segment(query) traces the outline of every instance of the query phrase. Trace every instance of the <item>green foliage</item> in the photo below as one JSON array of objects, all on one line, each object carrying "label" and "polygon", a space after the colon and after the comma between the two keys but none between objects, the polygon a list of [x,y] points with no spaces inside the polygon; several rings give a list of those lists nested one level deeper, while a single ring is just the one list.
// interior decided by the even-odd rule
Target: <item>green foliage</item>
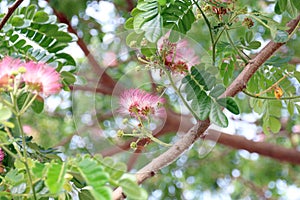
[{"label": "green foliage", "polygon": [[195,67],[192,67],[191,74],[186,76],[182,81],[183,84],[186,84],[184,90],[185,91],[187,100],[190,101],[191,99],[191,107],[194,111],[198,119],[203,120],[207,119],[209,117],[210,121],[215,124],[222,127],[228,127],[228,119],[222,111],[221,106],[225,107],[230,111],[235,114],[239,114],[239,109],[236,103],[233,99],[229,98],[223,98],[217,99],[225,90],[224,86],[216,83],[216,79],[213,75],[208,72],[204,70],[200,70]]},{"label": "green foliage", "polygon": [[87,183],[88,186],[92,186],[89,188],[87,188],[91,193],[95,199],[103,200],[106,199],[111,199],[111,189],[110,189],[104,185],[108,180],[108,174],[103,171],[103,167],[94,160],[90,159],[91,158],[86,158],[79,162],[77,166],[80,173],[84,179]]},{"label": "green foliage", "polygon": [[163,27],[172,30],[170,36],[170,41],[176,41],[180,38],[180,34],[178,33],[186,34],[191,28],[195,20],[195,16],[192,9],[193,8],[192,3],[192,1],[188,0],[176,0],[178,1],[174,1],[174,3],[167,4],[165,8],[162,9]]},{"label": "green foliage", "polygon": [[[0,38],[1,38],[0,45],[0,55],[11,55],[16,54],[20,57],[41,62],[45,62],[55,67],[57,71],[61,71],[63,66],[69,65],[74,67],[69,71],[74,73],[76,63],[72,56],[62,52],[70,43],[76,41],[75,35],[67,32],[67,25],[57,23],[55,16],[49,14],[42,10],[37,10],[36,5],[29,5],[31,6],[21,8],[16,11],[5,25],[1,31]],[[69,78],[62,83],[66,86],[75,82],[68,82]]]},{"label": "green foliage", "polygon": [[[127,20],[125,24],[125,27],[130,30],[133,30],[133,33],[129,34],[126,40],[128,45],[132,47],[138,47],[145,48],[145,44],[144,37],[148,41],[147,46],[150,43],[155,43],[162,36],[163,32],[163,27],[171,31],[170,39],[173,41],[177,41],[181,36],[179,33],[185,34],[190,30],[192,25],[195,20],[194,14],[192,10],[192,2],[189,0],[178,0],[170,2],[162,2],[154,0],[149,1],[139,0],[137,7],[133,9],[131,13],[132,17]],[[153,50],[152,54],[155,52]]]},{"label": "green foliage", "polygon": [[128,199],[133,200],[147,200],[148,198],[147,192],[143,189],[139,187],[136,183],[136,181],[129,179],[121,179],[119,182],[120,186],[122,187],[123,191],[128,198]]},{"label": "green foliage", "polygon": [[282,14],[283,12],[287,12],[292,18],[297,16],[297,14],[300,9],[300,5],[299,1],[295,0],[277,0],[275,6],[275,10],[276,14]]},{"label": "green foliage", "polygon": [[56,194],[60,193],[63,185],[64,183],[64,178],[66,171],[66,163],[61,163],[63,164],[52,162],[51,162],[47,168],[48,168],[46,175],[45,185],[48,187],[51,193]]}]

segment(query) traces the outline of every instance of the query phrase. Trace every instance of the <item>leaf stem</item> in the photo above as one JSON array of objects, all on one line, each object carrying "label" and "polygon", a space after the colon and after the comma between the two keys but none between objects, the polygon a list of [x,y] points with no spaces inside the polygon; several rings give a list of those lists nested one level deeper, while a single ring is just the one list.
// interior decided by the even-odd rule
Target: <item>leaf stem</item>
[{"label": "leaf stem", "polygon": [[257,94],[254,95],[258,96],[262,96],[261,95],[270,91],[273,89],[282,81],[288,76],[286,74],[271,86],[265,90]]},{"label": "leaf stem", "polygon": [[17,125],[21,134],[22,138],[23,150],[23,156],[25,160],[24,164],[26,169],[26,173],[27,172],[30,184],[33,194],[34,200],[37,200],[35,189],[33,185],[33,183],[30,171],[28,164],[27,153],[27,147],[25,139],[25,134],[23,130],[21,121],[20,116],[21,115],[17,115],[16,117]]},{"label": "leaf stem", "polygon": [[195,112],[193,110],[185,100],[184,98],[176,86],[171,76],[170,72],[163,67],[160,68],[166,73],[168,78],[170,81],[171,85],[175,91],[178,96],[179,96],[183,103],[189,110],[196,119],[197,117],[197,116]]},{"label": "leaf stem", "polygon": [[246,63],[248,63],[248,62],[243,56],[240,51],[233,42],[228,32],[227,28],[226,28],[225,32],[229,42],[230,42],[231,46],[235,49],[240,58]]},{"label": "leaf stem", "polygon": [[[31,105],[34,101],[38,95],[39,94],[35,94],[28,103],[27,103],[27,102],[27,98],[25,102],[26,103],[28,104],[26,105],[27,104],[23,104],[26,106],[23,106],[19,113],[19,116],[25,113],[25,112]],[[31,96],[30,94],[29,96]]]},{"label": "leaf stem", "polygon": [[201,13],[201,14],[203,17],[205,22],[208,27],[211,40],[212,48],[213,48],[212,51],[212,56],[213,66],[214,66],[216,61],[215,48],[215,43],[212,31],[211,25],[208,19],[203,11],[199,5],[196,0],[193,0],[194,3]]},{"label": "leaf stem", "polygon": [[[34,200],[37,200],[36,193],[34,188],[32,179],[30,171],[28,164],[27,153],[27,147],[25,139],[25,134],[22,127],[21,118],[21,114],[25,113],[23,112],[25,111],[20,112],[17,103],[17,97],[13,94],[11,92],[11,99],[14,106],[14,108],[17,114],[16,115],[16,121],[19,131],[20,134],[22,138],[23,154],[24,161],[23,161],[25,166],[26,172],[28,175],[29,181],[33,194]],[[27,104],[31,104],[35,98],[37,96],[34,96],[33,100],[32,100]],[[27,107],[26,109],[29,107],[25,106]]]},{"label": "leaf stem", "polygon": [[247,89],[243,90],[243,93],[247,95],[248,96],[259,99],[272,100],[286,100],[299,99],[300,97],[300,96],[294,96],[286,97],[282,97],[279,99],[278,99],[274,97],[256,96],[258,95],[254,94],[253,94],[248,91],[246,90]]}]

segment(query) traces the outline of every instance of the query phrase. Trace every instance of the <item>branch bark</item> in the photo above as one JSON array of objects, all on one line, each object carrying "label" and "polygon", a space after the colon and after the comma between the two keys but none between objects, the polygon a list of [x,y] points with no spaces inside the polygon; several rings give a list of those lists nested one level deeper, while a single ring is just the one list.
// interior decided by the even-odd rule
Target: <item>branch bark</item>
[{"label": "branch bark", "polygon": [[[200,137],[204,135],[202,134],[206,131],[210,124],[209,120],[200,121],[183,137],[178,141],[169,149],[165,152],[153,160],[148,164],[136,173],[137,182],[141,183],[145,180],[153,176],[157,171],[166,166],[172,163],[185,151]],[[255,58],[248,63],[244,69],[239,75],[220,97],[233,96],[243,90],[246,86],[246,84],[253,75],[257,70],[275,51],[281,47],[285,43],[275,43],[271,41],[265,46]],[[291,28],[287,32],[291,34],[298,24],[300,20],[300,15],[295,19],[290,21],[287,25]],[[121,199],[123,195],[122,194],[122,188],[118,187],[113,193],[113,199]],[[228,141],[227,145],[231,147],[231,143],[232,142]]]},{"label": "branch bark", "polygon": [[[91,65],[96,77],[99,77],[99,81],[98,83],[97,90],[98,88],[102,91],[100,88],[115,88],[116,84],[116,82],[106,73],[104,68],[101,67],[93,55],[89,50],[86,44],[83,39],[78,36],[77,32],[72,26],[70,22],[67,18],[63,13],[59,12],[52,7],[54,13],[57,17],[60,22],[68,25],[68,31],[71,33],[75,34],[78,38],[77,43],[87,58],[90,64]],[[112,94],[112,89],[105,91],[105,93]],[[45,0],[49,3],[51,1],[49,0]]]},{"label": "branch bark", "polygon": [[223,145],[228,146],[235,149],[243,149],[248,151],[251,153],[257,153],[263,156],[269,157],[277,160],[281,162],[286,162],[294,164],[300,165],[300,152],[294,149],[285,148],[278,145],[272,144],[265,142],[256,142],[249,140],[242,136],[234,135],[227,134],[225,133],[209,129],[207,135],[202,138],[206,140],[211,140]]},{"label": "branch bark", "polygon": [[2,19],[2,21],[0,23],[0,30],[2,29],[11,16],[14,12],[24,0],[17,0],[12,6],[8,8],[8,11]]}]

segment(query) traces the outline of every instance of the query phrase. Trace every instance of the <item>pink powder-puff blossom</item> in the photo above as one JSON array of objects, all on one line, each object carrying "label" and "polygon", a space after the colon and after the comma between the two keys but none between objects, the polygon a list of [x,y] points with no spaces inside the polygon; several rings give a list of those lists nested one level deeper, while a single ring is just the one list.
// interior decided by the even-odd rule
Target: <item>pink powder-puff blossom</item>
[{"label": "pink powder-puff blossom", "polygon": [[4,151],[0,148],[0,164],[4,159],[5,155]]},{"label": "pink powder-puff blossom", "polygon": [[40,93],[46,96],[57,93],[61,90],[60,76],[58,72],[55,71],[55,69],[43,63],[36,63],[32,61],[30,61],[25,64],[26,70],[26,71],[23,75],[23,79],[26,84],[27,85],[29,90],[33,92]]},{"label": "pink powder-puff blossom", "polygon": [[7,56],[8,57],[4,57],[0,62],[0,88],[2,88],[6,89],[11,85],[12,85],[14,77],[17,73],[19,68],[23,66],[24,65],[19,59],[15,59]]},{"label": "pink powder-puff blossom", "polygon": [[165,115],[165,110],[162,106],[163,102],[164,104],[164,99],[160,97],[146,92],[139,89],[130,89],[123,92],[120,97],[120,106],[119,111],[121,114],[128,115],[132,116],[132,117],[144,119],[153,116],[157,117],[161,117]]},{"label": "pink powder-puff blossom", "polygon": [[184,39],[177,42],[178,43],[173,43],[168,40],[169,35],[169,31],[167,34],[158,40],[157,45],[160,55],[163,57],[164,63],[167,69],[174,73],[185,74],[191,67],[200,63],[199,58],[193,49],[189,47],[189,45],[188,41]]}]

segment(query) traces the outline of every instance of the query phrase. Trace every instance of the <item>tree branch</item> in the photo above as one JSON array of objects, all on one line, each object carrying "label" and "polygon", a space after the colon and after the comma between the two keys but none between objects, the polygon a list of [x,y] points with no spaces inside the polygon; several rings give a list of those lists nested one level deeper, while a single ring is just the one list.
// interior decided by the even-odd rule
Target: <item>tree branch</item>
[{"label": "tree branch", "polygon": [[210,129],[207,135],[202,138],[206,140],[211,140],[223,145],[228,146],[235,149],[243,149],[248,151],[251,153],[257,153],[263,156],[269,157],[277,160],[283,162],[287,162],[300,165],[300,152],[294,149],[285,148],[278,145],[272,144],[265,142],[256,142],[249,140],[242,136],[228,134],[214,130]]},{"label": "tree branch", "polygon": [[[166,166],[172,163],[185,151],[200,137],[204,135],[202,134],[206,131],[210,124],[209,120],[200,121],[183,137],[178,141],[169,149],[165,152],[153,160],[148,164],[136,173],[137,182],[141,183],[148,178],[152,177],[157,171]],[[262,64],[280,47],[285,43],[275,43],[271,41],[265,46],[255,58],[248,63],[244,69],[239,75],[221,96],[223,97],[228,96],[233,96],[244,89],[246,86],[246,84],[253,75]],[[287,31],[290,35],[296,27],[300,19],[300,14],[295,20],[291,20],[287,25],[291,28]],[[123,195],[122,194],[122,188],[118,187],[113,193],[113,199],[121,199]],[[231,146],[231,142],[228,140],[228,146]]]},{"label": "tree branch", "polygon": [[0,23],[0,30],[2,29],[13,13],[19,6],[24,0],[17,0],[12,6],[8,8],[8,12],[6,14],[2,19],[2,21]]},{"label": "tree branch", "polygon": [[[67,18],[63,13],[59,12],[52,7],[54,13],[57,17],[60,22],[68,25],[68,31],[71,33],[75,34],[77,37],[78,38],[77,43],[81,49],[84,53],[92,67],[93,71],[97,74],[95,74],[96,77],[100,77],[97,88],[101,88],[101,86],[105,86],[105,88],[115,88],[116,84],[116,83],[105,71],[99,64],[93,55],[89,50],[83,39],[78,36],[77,32],[72,26],[70,22]],[[112,94],[112,91],[114,91],[110,89],[109,94]],[[49,3],[51,1],[49,0],[45,0]]]}]

